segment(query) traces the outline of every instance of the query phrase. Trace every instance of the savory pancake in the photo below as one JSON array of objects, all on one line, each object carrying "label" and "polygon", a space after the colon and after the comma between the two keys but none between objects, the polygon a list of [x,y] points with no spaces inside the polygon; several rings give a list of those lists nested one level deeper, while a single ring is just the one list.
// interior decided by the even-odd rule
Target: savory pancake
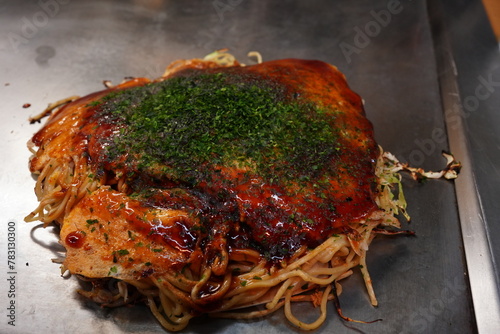
[{"label": "savory pancake", "polygon": [[[28,219],[61,224],[61,242],[67,250],[63,268],[92,280],[95,290],[84,294],[104,304],[128,303],[132,295],[144,297],[161,324],[172,331],[182,329],[193,316],[208,313],[218,316],[252,317],[271,312],[284,305],[287,318],[301,328],[316,328],[324,321],[327,300],[333,298],[331,287],[340,288],[337,281],[350,275],[352,267],[360,266],[373,304],[377,304],[365,262],[366,251],[373,237],[384,226],[400,227],[396,217],[406,206],[399,186],[399,198],[393,198],[391,187],[400,185],[398,171],[407,168],[380,150],[373,137],[373,127],[365,116],[361,98],[349,88],[343,75],[333,66],[320,61],[285,59],[244,66],[234,61],[223,64],[213,59],[195,60],[172,63],[164,76],[157,80],[135,79],[62,105],[31,141],[37,148],[30,162],[30,171],[39,174],[36,191],[41,203]],[[321,317],[313,324],[305,324],[294,317],[290,310],[290,301],[309,300],[321,305]],[[105,294],[100,281],[118,279],[119,294]],[[265,302],[267,311],[226,312]]]}]

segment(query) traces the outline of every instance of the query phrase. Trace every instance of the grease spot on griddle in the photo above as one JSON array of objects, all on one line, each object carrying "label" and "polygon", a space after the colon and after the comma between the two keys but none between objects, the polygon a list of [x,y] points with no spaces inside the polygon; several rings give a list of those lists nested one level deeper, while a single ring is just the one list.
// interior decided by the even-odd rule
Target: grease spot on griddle
[{"label": "grease spot on griddle", "polygon": [[53,58],[55,56],[56,52],[54,47],[50,46],[42,45],[44,46],[39,46],[36,50],[37,55],[35,59],[36,63],[41,66],[45,67],[49,66],[49,59]]}]

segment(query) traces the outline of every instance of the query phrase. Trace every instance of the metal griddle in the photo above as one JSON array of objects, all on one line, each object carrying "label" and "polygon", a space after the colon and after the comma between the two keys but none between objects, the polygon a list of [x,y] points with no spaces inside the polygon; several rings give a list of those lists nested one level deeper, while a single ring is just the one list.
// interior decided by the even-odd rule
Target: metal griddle
[{"label": "metal griddle", "polygon": [[[322,60],[336,65],[346,76],[352,88],[364,98],[368,118],[373,122],[378,143],[402,160],[427,169],[438,169],[445,165],[440,151],[452,151],[463,164],[463,172],[456,182],[440,180],[419,184],[405,177],[404,183],[412,221],[403,227],[416,231],[416,237],[379,237],[372,243],[368,264],[380,305],[376,309],[370,306],[359,272],[344,281],[340,302],[345,315],[359,321],[384,320],[371,324],[349,323],[338,318],[331,302],[327,321],[316,333],[500,333],[499,292],[498,288],[500,247],[495,241],[499,236],[500,159],[499,142],[500,63],[498,49],[480,1],[370,1],[265,1],[225,0],[178,2],[164,0],[94,1],[41,0],[37,1],[0,1],[0,125],[1,141],[0,188],[0,333],[164,333],[145,305],[106,310],[79,297],[75,291],[81,284],[74,278],[60,277],[58,265],[50,260],[64,255],[54,227],[44,228],[38,223],[25,224],[22,219],[37,205],[27,164],[30,155],[25,144],[41,124],[30,125],[27,119],[42,110],[51,102],[73,95],[84,95],[103,88],[102,81],[120,82],[126,76],[157,78],[171,61],[202,56],[220,48],[228,48],[244,63],[251,64],[255,61],[246,57],[247,52],[257,50],[267,60],[292,57]],[[216,320],[203,317],[192,321],[184,333],[301,333],[286,322],[280,311],[273,315],[253,321]],[[8,227],[15,228],[15,266],[8,268]],[[304,321],[313,321],[319,312],[304,303],[293,307]],[[15,302],[15,327],[8,324],[11,300]],[[16,297],[8,296],[12,281]]]}]

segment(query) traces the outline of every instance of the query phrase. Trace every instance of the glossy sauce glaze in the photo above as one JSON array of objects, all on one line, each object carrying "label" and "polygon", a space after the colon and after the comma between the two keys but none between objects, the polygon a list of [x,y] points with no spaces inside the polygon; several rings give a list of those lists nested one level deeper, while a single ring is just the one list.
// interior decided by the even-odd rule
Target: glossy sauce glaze
[{"label": "glossy sauce glaze", "polygon": [[[127,195],[132,195],[138,208],[126,218],[134,232],[158,244],[164,244],[180,253],[201,252],[208,262],[230,248],[254,248],[273,262],[285,259],[303,246],[315,247],[334,233],[353,233],[348,223],[364,218],[377,209],[373,191],[375,183],[374,169],[377,149],[371,124],[365,117],[360,97],[349,89],[343,75],[333,67],[322,62],[287,59],[244,67],[185,69],[164,80],[152,84],[144,80],[136,80],[116,89],[97,93],[62,109],[34,139],[36,144],[43,147],[52,129],[70,127],[71,131],[64,140],[85,155],[98,176],[106,180],[122,178],[127,184]],[[177,166],[175,162],[151,159],[144,163],[149,149],[130,145],[127,150],[117,144],[127,140],[126,134],[130,125],[137,126],[127,119],[136,114],[115,114],[112,108],[142,105],[153,95],[160,94],[169,80],[178,79],[184,84],[190,80],[203,88],[204,80],[219,75],[233,88],[253,92],[255,86],[264,94],[275,94],[274,102],[283,108],[292,105],[288,113],[301,112],[303,137],[285,138],[286,147],[274,146],[268,142],[262,148],[262,156],[251,155],[247,160],[239,160],[234,163],[234,148],[227,156],[209,146],[221,144],[220,140],[203,143],[215,160],[186,158]],[[138,218],[137,213],[149,209],[172,209],[186,212],[182,217],[166,224],[151,216],[146,219]],[[170,108],[162,103],[148,105],[152,114],[141,119],[141,127],[145,124],[156,126],[154,108]],[[125,98],[115,95],[103,100],[103,96],[119,91],[136,89]],[[162,133],[152,138],[139,138],[151,147],[161,140]],[[238,143],[242,151],[252,144],[238,137],[231,137],[231,141]],[[315,137],[321,133],[336,142],[326,143]],[[242,127],[257,139],[260,132]],[[221,137],[235,134],[228,129]],[[319,129],[307,128],[311,124],[317,124]],[[72,238],[66,240],[68,245],[72,245]],[[273,158],[273,152],[277,152],[278,158]]]}]

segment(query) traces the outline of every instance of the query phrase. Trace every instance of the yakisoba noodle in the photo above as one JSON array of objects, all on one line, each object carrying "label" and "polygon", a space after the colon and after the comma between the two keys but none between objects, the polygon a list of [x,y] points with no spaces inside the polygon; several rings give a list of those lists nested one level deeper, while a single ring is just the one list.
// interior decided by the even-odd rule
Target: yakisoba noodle
[{"label": "yakisoba noodle", "polygon": [[[62,268],[93,283],[93,289],[82,294],[105,306],[117,306],[144,300],[163,327],[174,332],[185,328],[193,317],[203,314],[236,319],[253,319],[283,309],[287,319],[299,328],[310,330],[317,328],[326,320],[326,304],[342,292],[339,281],[351,275],[356,267],[361,271],[372,305],[378,305],[366,264],[366,254],[373,238],[379,233],[396,234],[400,225],[396,216],[402,214],[408,218],[399,172],[405,170],[415,177],[455,178],[460,165],[449,155],[446,169],[435,173],[409,167],[374,144],[369,123],[364,117],[359,97],[349,90],[342,76],[335,68],[320,62],[285,60],[244,68],[229,53],[217,52],[204,58],[171,63],[162,78],[152,83],[146,79],[133,79],[104,91],[81,98],[74,97],[51,106],[38,117],[52,113],[48,123],[32,140],[30,168],[38,177],[35,190],[40,205],[25,220],[61,224],[61,241],[68,251]],[[291,304],[306,300],[319,307],[319,317],[313,323],[305,323],[292,312]],[[183,131],[174,134],[190,138],[172,145],[164,129],[173,123],[175,129],[184,126]],[[195,112],[186,119],[174,113],[179,100],[181,112],[195,104]],[[240,124],[258,119],[259,130]],[[204,108],[213,113],[208,120],[198,117]],[[202,129],[187,133],[191,121]],[[244,152],[249,146],[253,151],[258,143],[262,153]],[[239,107],[246,111],[236,117],[231,112]],[[214,103],[213,96],[222,98],[223,107]],[[156,155],[157,141],[162,143],[160,158]],[[127,142],[129,133],[141,135]],[[164,109],[159,117],[150,110]],[[302,77],[307,84],[295,82]]]}]

